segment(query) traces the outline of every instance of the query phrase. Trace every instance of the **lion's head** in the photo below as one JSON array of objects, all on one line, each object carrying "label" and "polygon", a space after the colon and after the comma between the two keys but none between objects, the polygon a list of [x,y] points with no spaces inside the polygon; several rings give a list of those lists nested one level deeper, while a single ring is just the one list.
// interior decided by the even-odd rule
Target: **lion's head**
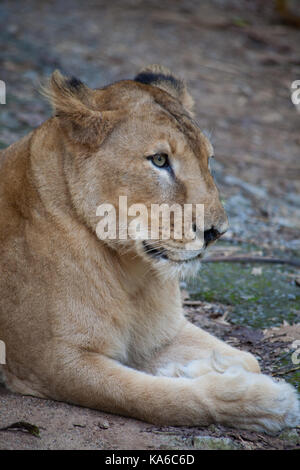
[{"label": "lion's head", "polygon": [[[54,72],[46,92],[52,103],[61,134],[61,139],[64,150],[65,166],[72,203],[78,214],[95,233],[99,222],[98,205],[109,204],[116,208],[116,215],[120,215],[120,196],[127,196],[127,207],[137,204],[143,204],[149,212],[147,221],[151,225],[151,204],[181,205],[188,204],[204,204],[204,227],[198,227],[194,209],[188,228],[194,235],[194,240],[185,238],[185,231],[181,239],[175,237],[174,220],[171,212],[171,230],[169,239],[150,238],[144,227],[138,240],[120,240],[118,226],[115,240],[106,239],[104,243],[121,253],[129,251],[158,267],[163,266],[181,268],[199,261],[206,247],[226,231],[228,225],[226,215],[219,198],[219,194],[209,169],[209,161],[213,156],[213,148],[207,137],[203,134],[193,119],[192,108],[193,102],[183,82],[162,66],[150,66],[143,70],[132,80],[124,80],[101,89],[91,90],[79,80],[65,78],[58,72]],[[198,242],[204,231],[204,243],[201,247]],[[163,227],[159,221],[158,226],[160,235]],[[134,217],[130,214],[128,222]]]}]

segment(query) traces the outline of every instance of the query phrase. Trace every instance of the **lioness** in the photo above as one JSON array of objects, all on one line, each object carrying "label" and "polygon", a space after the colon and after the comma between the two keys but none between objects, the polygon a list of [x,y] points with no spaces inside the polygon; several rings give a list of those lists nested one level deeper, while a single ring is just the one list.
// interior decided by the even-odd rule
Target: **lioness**
[{"label": "lioness", "polygon": [[[101,89],[92,90],[76,79],[67,79],[57,72],[52,75],[46,92],[55,110],[55,115],[30,134],[1,153],[0,166],[0,339],[6,343],[6,364],[2,368],[5,383],[14,392],[63,401],[166,425],[207,425],[215,423],[256,430],[274,431],[299,424],[299,408],[296,391],[287,383],[277,382],[261,373],[257,360],[251,354],[235,349],[188,322],[183,315],[177,274],[191,267],[196,270],[206,247],[227,230],[227,219],[209,168],[209,160],[213,155],[212,145],[192,119],[192,100],[184,83],[163,67],[150,66],[138,74],[134,80],[121,81]],[[128,197],[128,204],[142,203],[148,207],[153,203],[204,204],[204,244],[202,249],[186,250],[187,240],[161,240],[159,244],[152,239],[100,240],[96,233],[99,217],[95,214],[100,203],[110,203],[117,207],[120,194]],[[193,231],[197,234],[197,227],[193,221]]]}]

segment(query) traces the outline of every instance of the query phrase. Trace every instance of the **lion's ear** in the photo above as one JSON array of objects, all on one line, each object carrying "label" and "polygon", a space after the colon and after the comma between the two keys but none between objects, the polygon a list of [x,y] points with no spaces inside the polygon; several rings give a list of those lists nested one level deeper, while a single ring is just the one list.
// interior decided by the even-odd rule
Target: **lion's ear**
[{"label": "lion's ear", "polygon": [[101,143],[110,127],[108,113],[97,110],[94,101],[94,92],[79,80],[73,77],[71,78],[64,77],[57,69],[50,78],[48,86],[42,88],[42,93],[50,102],[54,110],[55,114],[59,119],[61,126],[73,141],[84,145],[97,146]]},{"label": "lion's ear", "polygon": [[136,77],[135,76],[135,81],[146,84],[159,87],[160,88],[167,92],[180,101],[183,106],[192,114],[193,110],[194,101],[187,89],[184,81],[177,77],[169,70],[163,66],[159,65],[149,65],[140,71]]}]

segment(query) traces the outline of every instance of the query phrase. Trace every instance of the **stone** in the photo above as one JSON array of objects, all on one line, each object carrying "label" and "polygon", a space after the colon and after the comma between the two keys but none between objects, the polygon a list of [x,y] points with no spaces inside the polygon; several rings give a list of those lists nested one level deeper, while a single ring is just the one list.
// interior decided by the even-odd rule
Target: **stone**
[{"label": "stone", "polygon": [[292,444],[300,444],[300,437],[296,429],[285,429],[280,433],[279,438],[283,440],[287,441]]},{"label": "stone", "polygon": [[226,437],[218,438],[210,436],[203,436],[199,435],[201,436],[195,436],[193,440],[194,442],[194,447],[195,449],[204,450],[236,450],[241,448],[240,445],[236,444],[232,439]]}]

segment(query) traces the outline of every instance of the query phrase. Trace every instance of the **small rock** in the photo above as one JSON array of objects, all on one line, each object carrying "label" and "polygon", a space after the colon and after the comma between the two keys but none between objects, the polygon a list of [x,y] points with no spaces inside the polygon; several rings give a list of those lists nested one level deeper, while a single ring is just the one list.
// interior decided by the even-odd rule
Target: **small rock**
[{"label": "small rock", "polygon": [[108,429],[110,426],[107,420],[102,420],[101,422],[97,422],[99,423],[97,424],[100,429]]},{"label": "small rock", "polygon": [[254,267],[251,272],[252,275],[258,276],[262,274],[262,267]]},{"label": "small rock", "polygon": [[296,429],[285,429],[280,433],[279,438],[283,440],[288,441],[293,444],[299,444],[300,442],[300,437]]},{"label": "small rock", "polygon": [[209,436],[195,436],[193,440],[195,449],[206,450],[236,450],[240,448],[241,447],[232,440],[233,439],[227,438],[217,438]]},{"label": "small rock", "polygon": [[209,425],[207,429],[211,432],[213,433],[214,431],[214,433],[219,432],[218,427],[214,424],[210,424],[212,425]]}]

